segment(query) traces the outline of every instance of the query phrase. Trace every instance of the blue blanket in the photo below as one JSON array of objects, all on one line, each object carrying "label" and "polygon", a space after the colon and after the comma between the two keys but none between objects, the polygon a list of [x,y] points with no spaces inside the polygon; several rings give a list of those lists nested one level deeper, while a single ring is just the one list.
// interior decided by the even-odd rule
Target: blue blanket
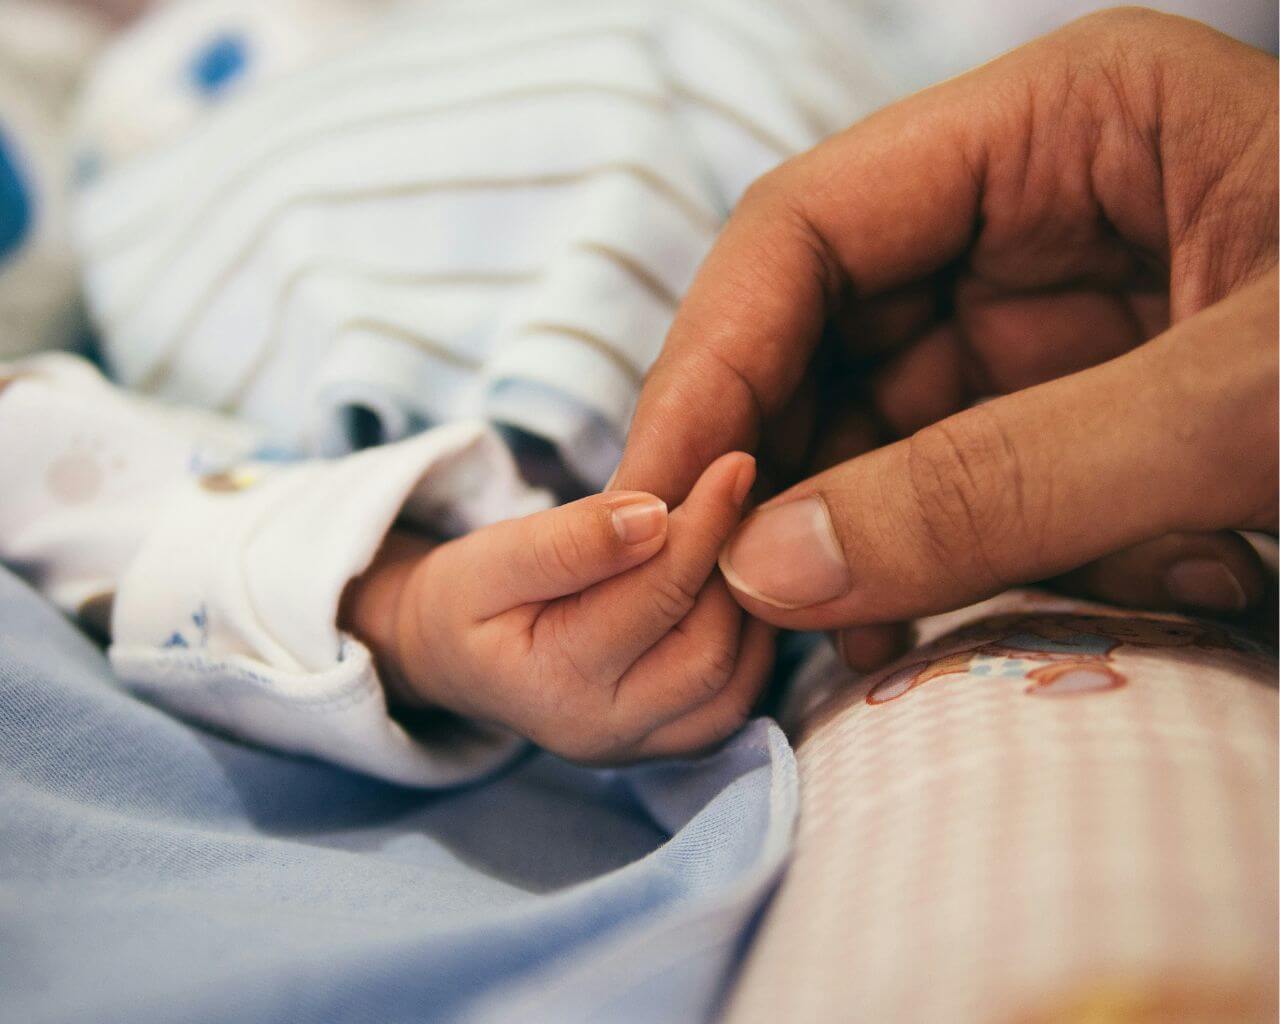
[{"label": "blue blanket", "polygon": [[340,1021],[507,1020],[695,1021],[714,1015],[753,920],[785,862],[798,805],[792,751],[774,724],[761,719],[707,760],[604,771],[580,769],[543,754],[530,756],[499,779],[461,791],[427,793],[397,788],[319,764],[252,749],[181,723],[137,700],[114,682],[101,652],[17,579],[0,569],[0,1020],[7,1022]]}]

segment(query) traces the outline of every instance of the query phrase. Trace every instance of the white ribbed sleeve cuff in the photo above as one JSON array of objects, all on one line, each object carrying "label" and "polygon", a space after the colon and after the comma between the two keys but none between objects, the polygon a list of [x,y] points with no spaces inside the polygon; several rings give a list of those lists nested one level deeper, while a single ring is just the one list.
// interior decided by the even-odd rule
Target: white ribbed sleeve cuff
[{"label": "white ribbed sleeve cuff", "polygon": [[265,746],[312,756],[406,785],[448,786],[486,775],[512,757],[522,744],[517,737],[493,727],[467,723],[420,740],[390,716],[368,649],[336,627],[337,609],[345,585],[368,566],[391,525],[399,518],[454,531],[548,507],[548,496],[523,484],[503,442],[482,425],[454,424],[400,442],[337,459],[276,466],[253,464],[177,487],[120,582],[113,612],[111,662],[123,680],[150,700],[181,715]]}]

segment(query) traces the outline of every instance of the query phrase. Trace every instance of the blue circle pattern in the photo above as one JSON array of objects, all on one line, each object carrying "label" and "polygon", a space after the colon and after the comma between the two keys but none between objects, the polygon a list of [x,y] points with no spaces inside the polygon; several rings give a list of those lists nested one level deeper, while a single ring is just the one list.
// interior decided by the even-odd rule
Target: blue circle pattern
[{"label": "blue circle pattern", "polygon": [[22,245],[30,230],[32,218],[32,205],[31,198],[19,170],[16,149],[0,128],[0,264],[14,255]]},{"label": "blue circle pattern", "polygon": [[1021,678],[1033,668],[1026,660],[1018,659],[1003,660],[985,655],[978,655],[970,661],[969,671],[971,675],[983,677],[991,676],[996,677]]},{"label": "blue circle pattern", "polygon": [[188,72],[191,83],[198,92],[209,97],[217,96],[229,85],[243,75],[249,63],[249,47],[246,39],[241,33],[225,32],[212,38],[195,53],[190,62]]}]

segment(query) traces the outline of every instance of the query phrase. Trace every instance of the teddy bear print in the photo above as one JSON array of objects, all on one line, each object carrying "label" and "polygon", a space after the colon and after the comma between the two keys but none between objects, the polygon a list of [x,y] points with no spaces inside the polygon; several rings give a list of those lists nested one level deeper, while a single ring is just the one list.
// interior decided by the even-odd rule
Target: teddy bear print
[{"label": "teddy bear print", "polygon": [[120,475],[126,466],[123,455],[108,451],[101,440],[78,436],[73,438],[67,449],[49,463],[45,473],[45,487],[50,496],[60,504],[68,506],[83,505],[96,499],[101,495],[109,480]]},{"label": "teddy bear print", "polygon": [[1226,633],[1210,625],[1178,620],[1097,615],[1001,615],[953,633],[932,658],[911,663],[890,672],[869,689],[865,702],[875,706],[897,699],[910,690],[938,678],[955,675],[1019,679],[1026,683],[1024,692],[1036,696],[1068,696],[1112,690],[1125,686],[1125,678],[1112,664],[1112,653],[1121,646],[1159,648],[1194,646],[1207,649],[1231,648],[1234,644]]}]

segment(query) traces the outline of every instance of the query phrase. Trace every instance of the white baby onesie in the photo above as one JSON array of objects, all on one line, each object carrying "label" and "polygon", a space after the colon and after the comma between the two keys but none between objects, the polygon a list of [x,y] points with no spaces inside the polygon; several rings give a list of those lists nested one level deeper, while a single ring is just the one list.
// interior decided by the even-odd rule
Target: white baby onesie
[{"label": "white baby onesie", "polygon": [[[78,134],[79,162],[100,172],[76,194],[75,221],[89,295],[114,376],[130,388],[245,416],[289,449],[340,454],[364,439],[393,440],[435,423],[474,416],[510,424],[555,443],[566,463],[587,483],[603,483],[615,464],[641,378],[658,351],[679,299],[739,194],[761,173],[880,104],[884,94],[869,75],[844,6],[819,0],[554,0],[424,0],[367,5],[342,21],[336,0],[265,5],[247,0],[186,0],[171,6],[119,43],[94,73]],[[314,29],[308,42],[317,53],[283,71],[274,50],[316,7],[318,24],[342,23],[340,37]],[[164,117],[120,117],[188,81],[184,102],[162,100]]]},{"label": "white baby onesie", "polygon": [[505,731],[469,723],[420,743],[390,716],[368,649],[336,628],[338,602],[346,583],[366,567],[395,519],[439,533],[452,533],[548,507],[549,496],[524,484],[506,447],[486,424],[460,422],[336,460],[255,461],[259,434],[237,421],[140,399],[114,388],[82,360],[59,354],[27,360],[0,382],[0,557],[95,633],[111,635],[110,658],[117,673],[130,688],[174,712],[262,744],[319,757],[408,785],[447,785],[481,776],[509,760],[521,744]]},{"label": "white baby onesie", "polygon": [[352,0],[174,0],[111,46],[92,72],[74,134],[72,218],[89,301],[112,378],[144,398],[118,391],[80,360],[51,356],[0,366],[0,555],[67,610],[93,618],[111,603],[111,659],[122,681],[173,711],[257,742],[313,755],[412,785],[447,785],[491,771],[517,749],[516,739],[479,724],[426,744],[391,720],[367,650],[335,628],[337,601],[397,516],[450,533],[547,506],[550,496],[524,485],[495,427],[510,427],[548,442],[584,486],[600,486],[615,466],[641,380],[660,347],[679,298],[739,195],[755,177],[883,100],[846,10],[820,0],[356,2]]}]

